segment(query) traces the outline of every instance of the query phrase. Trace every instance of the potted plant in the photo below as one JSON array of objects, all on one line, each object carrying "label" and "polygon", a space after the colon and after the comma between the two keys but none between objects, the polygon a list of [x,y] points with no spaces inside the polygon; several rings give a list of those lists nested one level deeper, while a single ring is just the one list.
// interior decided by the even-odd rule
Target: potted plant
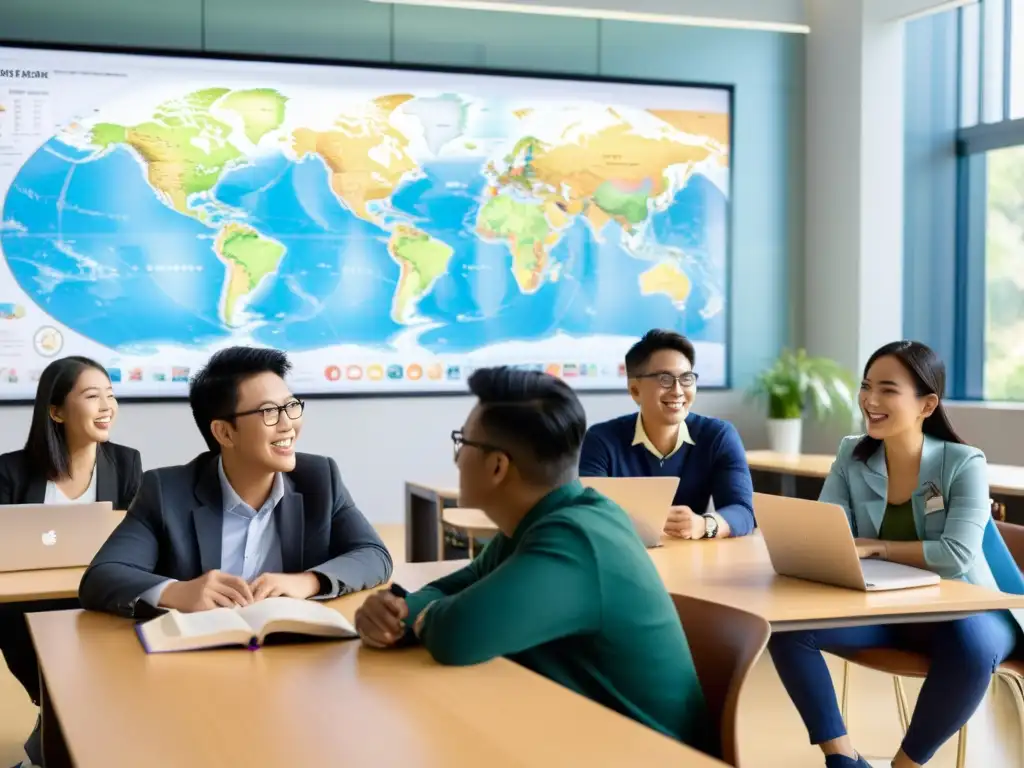
[{"label": "potted plant", "polygon": [[758,375],[748,394],[752,397],[768,404],[768,433],[770,450],[787,455],[800,454],[802,438],[802,418],[808,407],[817,419],[844,418],[850,423],[856,410],[856,398],[853,374],[829,358],[809,356],[803,348],[795,351],[785,349],[771,366]]}]

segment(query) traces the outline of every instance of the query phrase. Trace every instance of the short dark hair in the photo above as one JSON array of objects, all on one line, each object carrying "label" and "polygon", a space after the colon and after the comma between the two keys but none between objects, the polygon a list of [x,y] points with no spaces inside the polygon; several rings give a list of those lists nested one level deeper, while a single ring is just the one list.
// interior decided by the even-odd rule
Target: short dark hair
[{"label": "short dark hair", "polygon": [[81,356],[68,356],[53,361],[46,366],[39,378],[28,437],[24,449],[33,471],[42,472],[49,481],[67,477],[70,470],[70,455],[64,425],[53,420],[50,415],[50,407],[62,407],[83,371],[91,368],[102,372],[109,377],[105,368],[92,359]]},{"label": "short dark hair", "polygon": [[641,339],[632,346],[625,356],[625,363],[627,376],[632,377],[644,372],[644,368],[652,356],[656,353],[663,350],[672,350],[685,355],[692,369],[695,364],[695,352],[694,345],[684,336],[674,331],[659,329],[653,329],[645,333]]},{"label": "short dark hair", "polygon": [[577,478],[580,451],[586,430],[586,415],[581,403],[573,390],[560,379],[544,373],[502,366],[475,370],[468,380],[469,389],[479,400],[481,426],[489,442],[508,450],[520,473],[527,482],[547,486],[560,485]]},{"label": "short dark hair", "polygon": [[[914,381],[917,396],[937,395],[939,402],[934,412],[923,421],[922,430],[925,434],[950,443],[965,444],[964,440],[956,433],[941,402],[945,389],[946,377],[945,366],[941,359],[929,346],[917,341],[902,340],[884,345],[871,355],[864,368],[863,377],[867,378],[871,366],[882,357],[892,356],[900,362]],[[866,462],[880,447],[882,441],[865,435],[853,449],[854,458]]]},{"label": "short dark hair", "polygon": [[239,346],[234,346],[220,350],[211,356],[205,367],[195,374],[191,380],[189,390],[189,399],[195,422],[209,449],[214,452],[220,452],[220,446],[212,434],[211,422],[218,419],[230,420],[238,408],[238,388],[241,383],[252,376],[269,372],[285,378],[292,368],[285,352],[276,349]]}]

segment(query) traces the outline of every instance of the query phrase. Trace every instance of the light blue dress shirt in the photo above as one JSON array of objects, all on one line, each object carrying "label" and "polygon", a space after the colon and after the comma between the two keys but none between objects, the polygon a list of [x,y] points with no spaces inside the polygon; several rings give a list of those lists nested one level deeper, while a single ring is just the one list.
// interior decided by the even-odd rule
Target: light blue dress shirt
[{"label": "light blue dress shirt", "polygon": [[[221,486],[223,513],[221,557],[221,571],[240,577],[249,582],[264,573],[281,573],[283,566],[281,545],[273,513],[284,495],[284,482],[281,473],[276,474],[269,496],[258,512],[241,499],[228,480],[223,468],[223,461],[218,459],[218,474]],[[164,589],[176,580],[169,579],[144,592],[139,598],[157,608]]]}]

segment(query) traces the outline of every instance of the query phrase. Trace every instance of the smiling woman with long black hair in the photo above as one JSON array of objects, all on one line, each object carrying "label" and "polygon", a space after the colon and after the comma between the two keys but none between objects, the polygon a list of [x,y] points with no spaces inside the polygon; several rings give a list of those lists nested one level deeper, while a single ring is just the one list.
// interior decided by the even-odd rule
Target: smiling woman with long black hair
[{"label": "smiling woman with long black hair", "polygon": [[[127,509],[140,486],[142,471],[140,453],[136,450],[108,442],[118,409],[110,380],[104,368],[93,360],[77,355],[52,361],[41,374],[34,404],[32,420],[24,449],[0,456],[0,505],[23,504],[78,504],[109,500],[119,510]],[[77,599],[6,606],[0,613],[0,648],[9,668],[35,703],[39,703],[39,678],[36,658],[24,617],[25,608],[35,611],[78,607]],[[40,765],[38,725],[24,747],[31,763]]]},{"label": "smiling woman with long black hair", "polygon": [[[845,438],[819,498],[845,509],[862,558],[875,557],[932,571],[943,577],[1020,594],[1021,577],[999,535],[985,536],[992,524],[986,460],[982,451],[963,443],[944,411],[945,367],[934,352],[919,341],[897,341],[879,348],[866,363],[859,399],[867,434]],[[914,768],[928,763],[940,747],[966,723],[986,694],[994,670],[1001,662],[1024,647],[1024,610],[986,612],[959,619],[920,624],[894,624],[775,633],[768,645],[778,674],[806,725],[812,742],[822,748],[827,768],[868,768],[869,763],[857,754],[846,731],[822,651],[846,655],[864,649],[891,648],[918,652],[929,656],[929,670],[893,768]]]}]

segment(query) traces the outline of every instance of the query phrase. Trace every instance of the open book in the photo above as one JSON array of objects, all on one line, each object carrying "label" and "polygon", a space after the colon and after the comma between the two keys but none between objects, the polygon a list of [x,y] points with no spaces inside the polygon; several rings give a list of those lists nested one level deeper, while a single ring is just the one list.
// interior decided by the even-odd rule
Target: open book
[{"label": "open book", "polygon": [[288,633],[313,637],[344,639],[357,637],[357,632],[348,620],[338,612],[316,602],[286,597],[272,597],[242,608],[221,608],[195,613],[183,613],[172,610],[152,620],[136,625],[136,631],[147,653],[155,653],[194,650],[234,645],[256,647],[263,644],[267,636],[276,633]]}]

